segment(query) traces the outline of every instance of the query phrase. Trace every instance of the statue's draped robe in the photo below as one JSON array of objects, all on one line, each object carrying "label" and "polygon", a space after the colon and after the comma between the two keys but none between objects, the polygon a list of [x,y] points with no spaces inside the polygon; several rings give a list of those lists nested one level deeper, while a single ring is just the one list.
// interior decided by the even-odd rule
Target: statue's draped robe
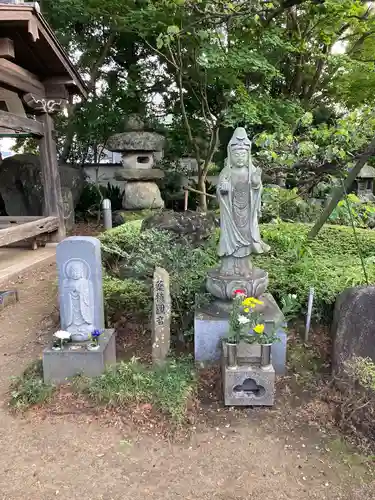
[{"label": "statue's draped robe", "polygon": [[[261,197],[262,187],[260,170],[255,168],[251,163],[249,171],[246,167],[246,176],[241,175],[240,169],[230,168],[229,161],[228,164],[222,171],[219,178],[217,193],[220,206],[221,222],[221,233],[218,254],[221,258],[230,256],[238,258],[248,257],[253,253],[258,254],[266,252],[269,248],[262,241],[260,235],[258,220],[261,208]],[[220,189],[224,182],[229,184],[229,193],[223,194]]]},{"label": "statue's draped robe", "polygon": [[70,279],[64,280],[63,288],[66,325],[68,331],[72,333],[82,333],[88,330],[91,331],[93,321],[92,317],[91,304],[90,284],[88,280],[82,278],[78,280]]}]

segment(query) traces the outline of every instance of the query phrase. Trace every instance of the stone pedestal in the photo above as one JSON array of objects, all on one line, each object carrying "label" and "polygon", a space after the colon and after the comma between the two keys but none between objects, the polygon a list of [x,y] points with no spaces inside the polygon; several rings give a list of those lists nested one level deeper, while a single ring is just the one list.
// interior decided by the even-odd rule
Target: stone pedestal
[{"label": "stone pedestal", "polygon": [[101,375],[107,367],[116,363],[116,355],[115,334],[114,330],[105,330],[103,334],[99,337],[99,349],[95,350],[87,350],[88,342],[72,343],[65,346],[63,350],[53,350],[51,345],[43,351],[43,374],[45,383],[60,384],[66,383],[71,378],[80,374],[89,377],[95,377]]},{"label": "stone pedestal", "polygon": [[[232,306],[231,302],[225,302],[217,301],[204,308],[196,309],[194,323],[195,361],[206,364],[219,360],[221,356],[221,340],[228,335],[229,329],[229,313]],[[265,326],[266,332],[271,332],[276,324],[284,324],[283,315],[272,295],[268,293],[259,298],[265,303],[261,306],[257,306],[256,310],[262,313]],[[284,327],[279,327],[277,333],[280,341],[272,345],[272,363],[277,375],[284,375],[286,368],[286,354],[287,336]]]},{"label": "stone pedestal", "polygon": [[206,281],[206,287],[207,291],[217,298],[224,301],[230,301],[233,297],[234,291],[238,289],[245,290],[248,297],[259,297],[265,293],[268,285],[268,273],[262,269],[254,268],[251,271],[251,275],[248,279],[241,276],[226,276],[222,274],[220,268],[209,270]]}]

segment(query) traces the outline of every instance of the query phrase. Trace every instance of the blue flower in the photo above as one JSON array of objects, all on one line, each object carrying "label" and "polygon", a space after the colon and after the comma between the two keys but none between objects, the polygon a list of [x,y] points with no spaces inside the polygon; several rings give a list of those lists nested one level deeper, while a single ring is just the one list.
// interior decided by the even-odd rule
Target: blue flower
[{"label": "blue flower", "polygon": [[91,335],[93,338],[97,338],[103,333],[100,330],[97,329],[95,330],[91,333]]}]

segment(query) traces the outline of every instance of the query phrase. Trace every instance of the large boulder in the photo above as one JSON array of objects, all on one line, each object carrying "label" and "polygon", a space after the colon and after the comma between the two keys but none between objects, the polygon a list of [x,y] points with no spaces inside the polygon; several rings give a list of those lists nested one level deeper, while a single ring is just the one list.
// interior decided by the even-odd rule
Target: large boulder
[{"label": "large boulder", "polygon": [[334,372],[340,371],[343,362],[354,356],[363,357],[370,357],[375,363],[375,286],[366,286],[362,287],[356,287],[347,289],[338,296],[335,307],[332,329],[333,341],[333,356],[332,363]]},{"label": "large boulder", "polygon": [[162,200],[159,188],[154,182],[129,182],[125,184],[123,200],[123,208],[127,210],[159,209],[164,207],[164,201]]},{"label": "large boulder", "polygon": [[182,241],[185,239],[194,244],[199,244],[213,235],[218,224],[215,213],[209,212],[205,214],[192,211],[179,212],[169,211],[162,211],[148,217],[143,221],[141,230],[153,229],[169,231],[176,235],[176,239]]},{"label": "large boulder", "polygon": [[[4,159],[0,164],[0,194],[3,199],[7,214],[11,216],[35,216],[43,214],[43,205],[44,201],[43,188],[40,160],[39,156],[30,154],[20,154]],[[65,200],[72,198],[74,206],[77,204],[84,185],[84,170],[73,165],[59,165],[61,185]],[[71,195],[67,192],[70,191]]]}]

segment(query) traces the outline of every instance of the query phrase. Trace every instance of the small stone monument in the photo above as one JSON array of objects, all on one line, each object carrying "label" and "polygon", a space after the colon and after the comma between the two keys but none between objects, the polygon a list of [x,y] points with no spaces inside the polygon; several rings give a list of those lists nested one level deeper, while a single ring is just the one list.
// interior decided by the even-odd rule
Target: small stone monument
[{"label": "small stone monument", "polygon": [[[251,261],[251,255],[269,252],[269,246],[261,240],[259,226],[259,218],[261,211],[261,200],[262,190],[261,169],[254,166],[251,157],[251,143],[244,128],[237,128],[228,146],[228,155],[225,167],[220,174],[217,189],[217,195],[220,206],[220,238],[218,252],[220,263],[218,267],[208,272],[206,283],[207,290],[215,299],[208,307],[195,309],[195,360],[201,362],[212,361],[220,358],[220,341],[229,332],[229,315],[235,289],[246,290],[246,295],[261,299],[264,305],[258,306],[258,312],[262,314],[263,320],[266,326],[266,332],[283,323],[283,315],[272,296],[266,292],[268,281],[268,273],[264,270],[254,267]],[[279,335],[283,344],[273,351],[278,373],[285,371],[286,346],[286,334],[280,327]]]},{"label": "small stone monument", "polygon": [[107,146],[110,151],[122,153],[122,158],[123,170],[116,173],[115,178],[118,181],[125,181],[124,195],[123,200],[123,208],[128,210],[157,209],[164,208],[164,203],[161,197],[159,188],[155,181],[159,180],[164,178],[164,172],[154,167],[156,157],[161,155],[164,145],[164,138],[162,135],[144,130],[144,124],[140,117],[136,115],[130,115],[125,126],[125,132],[119,133],[110,137],[108,141]]},{"label": "small stone monument", "polygon": [[153,292],[154,296],[152,324],[152,359],[154,364],[163,364],[168,356],[170,345],[171,308],[170,281],[169,274],[165,269],[157,267],[154,272],[153,285]]},{"label": "small stone monument", "polygon": [[[90,377],[100,375],[108,364],[116,363],[115,340],[114,331],[104,329],[104,311],[102,281],[102,269],[100,241],[92,237],[73,236],[65,239],[57,247],[56,254],[58,273],[59,297],[61,330],[69,333],[72,342],[60,350],[56,350],[51,346],[44,350],[43,361],[44,381],[55,383],[62,383],[68,378],[81,373]],[[91,335],[96,329],[101,333],[97,348],[90,350]]]},{"label": "small stone monument", "polygon": [[97,238],[89,237],[74,236],[64,239],[57,247],[56,254],[58,271],[59,287],[59,295],[61,326],[62,330],[67,331],[71,334],[72,340],[78,342],[87,341],[92,331],[96,329],[104,330],[104,311],[102,285],[102,267],[100,242]]}]

